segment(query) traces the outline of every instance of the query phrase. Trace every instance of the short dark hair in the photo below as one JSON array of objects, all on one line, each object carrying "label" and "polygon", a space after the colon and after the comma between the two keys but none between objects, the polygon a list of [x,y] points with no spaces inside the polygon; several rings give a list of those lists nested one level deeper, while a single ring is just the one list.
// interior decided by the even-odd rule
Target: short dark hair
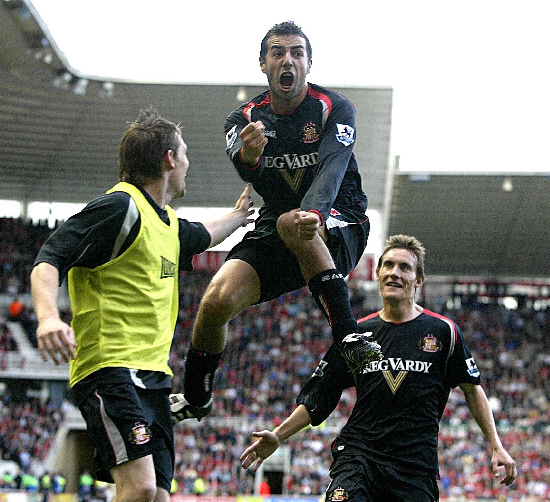
[{"label": "short dark hair", "polygon": [[387,244],[383,252],[378,261],[376,272],[378,273],[381,267],[383,259],[386,253],[393,249],[404,249],[409,251],[415,255],[417,260],[416,271],[417,278],[424,278],[424,269],[425,249],[422,243],[413,236],[398,234],[400,235],[394,235],[388,238],[386,242]]},{"label": "short dark hair", "polygon": [[261,43],[260,57],[265,60],[268,48],[267,44],[270,37],[273,36],[296,35],[304,38],[306,45],[306,49],[308,56],[308,61],[312,61],[312,48],[309,40],[302,30],[300,26],[296,25],[293,21],[286,21],[274,25],[265,35]]},{"label": "short dark hair", "polygon": [[179,126],[161,117],[156,109],[151,106],[146,109],[141,109],[139,115],[123,135],[119,148],[119,180],[128,182],[142,187],[148,179],[158,179],[162,176],[163,159],[168,150],[176,151],[179,145],[178,138],[182,134]]}]

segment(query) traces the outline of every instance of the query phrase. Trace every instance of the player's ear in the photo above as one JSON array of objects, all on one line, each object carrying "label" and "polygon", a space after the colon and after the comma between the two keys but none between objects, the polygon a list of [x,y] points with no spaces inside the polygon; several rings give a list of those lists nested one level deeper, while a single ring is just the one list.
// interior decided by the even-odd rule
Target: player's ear
[{"label": "player's ear", "polygon": [[168,171],[175,169],[175,165],[174,154],[173,150],[168,150],[165,154],[163,158],[165,166]]},{"label": "player's ear", "polygon": [[265,75],[266,72],[265,64],[265,60],[264,58],[260,56],[259,59],[260,66],[261,70]]}]

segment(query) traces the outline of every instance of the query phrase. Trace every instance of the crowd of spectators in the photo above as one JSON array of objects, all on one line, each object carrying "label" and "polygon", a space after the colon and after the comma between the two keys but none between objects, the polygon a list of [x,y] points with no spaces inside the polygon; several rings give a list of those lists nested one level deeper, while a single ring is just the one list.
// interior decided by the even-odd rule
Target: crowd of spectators
[{"label": "crowd of spectators", "polygon": [[[289,414],[300,389],[331,342],[331,333],[325,320],[306,289],[282,296],[271,302],[251,307],[230,321],[227,346],[217,375],[215,404],[212,414],[200,422],[185,422],[176,428],[176,476],[180,492],[192,494],[195,479],[202,478],[206,483],[208,493],[214,495],[252,494],[254,490],[254,474],[240,468],[239,456],[251,439],[251,431],[277,425]],[[550,331],[550,311],[525,308],[510,311],[494,303],[469,303],[461,308],[446,308],[447,302],[426,306],[456,320],[476,358],[504,445],[517,462],[520,474],[515,484],[506,491],[510,500],[550,500],[550,342],[544,335]],[[440,442],[441,495],[497,499],[501,492],[490,471],[490,452],[482,434],[470,415],[460,392],[455,390],[451,395],[441,423]],[[43,461],[61,417],[61,411],[34,399],[24,403],[15,402],[7,396],[0,404],[0,444],[2,458],[15,460],[23,470],[34,460]],[[328,484],[329,446],[353,407],[356,393],[351,389],[346,391],[337,409],[323,425],[301,432],[289,440],[293,468],[283,482],[290,494],[320,495]],[[15,295],[28,292],[28,274],[36,252],[51,230],[44,227],[2,220],[0,235],[0,293]],[[174,391],[181,391],[184,359],[199,301],[212,275],[209,271],[198,271],[181,275],[180,314],[174,339],[171,362],[174,373]],[[352,286],[352,300],[356,315],[361,317],[375,310],[379,305],[370,305],[359,289]]]},{"label": "crowd of spectators", "polygon": [[13,333],[5,319],[6,318],[0,317],[0,352],[14,351],[18,350],[18,345]]},{"label": "crowd of spectators", "polygon": [[44,461],[54,440],[57,429],[62,420],[62,409],[49,402],[44,402],[39,398],[27,398],[15,400],[10,392],[4,392],[0,397],[0,444],[1,460],[15,462],[19,466],[22,473],[29,473],[37,469],[37,465]]},{"label": "crowd of spectators", "polygon": [[6,370],[8,367],[8,352],[17,352],[19,349],[17,342],[14,336],[12,331],[9,326],[4,317],[0,315],[0,370]]},{"label": "crowd of spectators", "polygon": [[52,231],[45,222],[35,223],[29,220],[0,217],[0,292],[12,296],[30,292],[30,273],[33,262],[40,248]]}]

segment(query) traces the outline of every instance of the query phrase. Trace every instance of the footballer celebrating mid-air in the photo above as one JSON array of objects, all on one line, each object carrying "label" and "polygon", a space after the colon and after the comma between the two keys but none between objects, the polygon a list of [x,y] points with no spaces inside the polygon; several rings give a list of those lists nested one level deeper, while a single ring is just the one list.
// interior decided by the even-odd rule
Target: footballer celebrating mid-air
[{"label": "footballer celebrating mid-air", "polygon": [[[261,42],[259,62],[261,71],[267,76],[269,89],[242,105],[228,116],[225,126],[228,156],[242,179],[250,183],[264,201],[254,227],[228,254],[227,260],[211,281],[200,304],[185,365],[184,396],[193,407],[187,408],[187,416],[204,416],[211,408],[214,373],[219,364],[225,344],[228,321],[248,306],[276,298],[282,294],[307,286],[330,323],[334,340],[340,346],[347,335],[360,332],[350,306],[345,276],[356,266],[365,249],[369,232],[369,222],[366,216],[367,202],[353,150],[355,140],[355,108],[343,95],[306,81],[312,62],[311,44],[301,28],[292,22],[283,22],[272,27]],[[379,359],[379,345],[369,340],[365,357]]]}]

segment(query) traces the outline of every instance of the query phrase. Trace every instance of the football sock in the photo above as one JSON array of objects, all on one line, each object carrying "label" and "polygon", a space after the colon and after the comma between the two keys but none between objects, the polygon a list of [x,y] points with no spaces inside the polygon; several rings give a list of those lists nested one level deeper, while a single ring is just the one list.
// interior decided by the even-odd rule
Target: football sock
[{"label": "football sock", "polygon": [[311,293],[315,301],[327,318],[331,326],[334,340],[339,344],[346,335],[357,332],[358,326],[350,305],[348,288],[343,275],[336,269],[329,269],[314,276],[308,284]]},{"label": "football sock", "polygon": [[188,351],[185,362],[184,385],[184,395],[188,402],[195,406],[202,406],[209,402],[212,395],[214,375],[220,363],[223,352],[216,354],[210,354],[199,351],[195,349],[191,346]]}]

